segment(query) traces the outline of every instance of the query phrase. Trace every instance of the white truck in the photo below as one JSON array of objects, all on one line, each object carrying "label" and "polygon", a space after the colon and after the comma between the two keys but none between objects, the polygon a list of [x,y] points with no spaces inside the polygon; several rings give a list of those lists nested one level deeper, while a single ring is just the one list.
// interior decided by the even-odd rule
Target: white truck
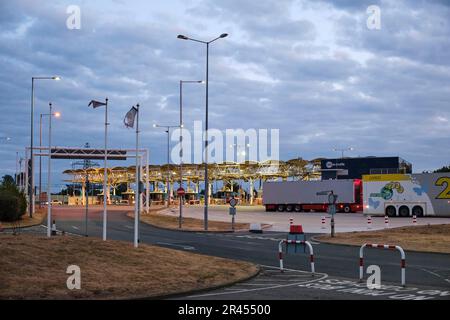
[{"label": "white truck", "polygon": [[450,173],[423,173],[421,174],[394,174],[364,175],[362,179],[363,187],[363,198],[364,214],[371,215],[386,215],[392,217],[398,216],[403,217],[414,216],[450,216]]},{"label": "white truck", "polygon": [[361,180],[342,179],[342,180],[303,181],[286,181],[264,182],[263,187],[263,204],[267,211],[289,212],[312,211],[326,211],[328,207],[328,195],[317,195],[318,192],[327,191],[331,191],[338,196],[336,204],[337,210],[343,212],[362,212],[362,185]]}]

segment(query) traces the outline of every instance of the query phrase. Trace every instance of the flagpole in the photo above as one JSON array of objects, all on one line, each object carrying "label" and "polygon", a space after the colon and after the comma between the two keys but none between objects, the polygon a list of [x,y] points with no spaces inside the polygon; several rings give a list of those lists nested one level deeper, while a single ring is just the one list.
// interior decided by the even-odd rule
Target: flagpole
[{"label": "flagpole", "polygon": [[134,225],[134,247],[137,248],[139,240],[138,235],[139,216],[140,212],[140,178],[139,159],[138,155],[139,151],[139,104],[137,104],[136,107],[137,112],[136,117],[136,157],[135,176],[136,180],[135,197],[135,218]]},{"label": "flagpole", "polygon": [[107,166],[107,137],[108,115],[108,98],[106,98],[105,113],[105,144],[104,165],[104,177],[103,194],[104,198],[103,200],[104,204],[103,217],[103,240],[106,241],[107,235],[107,231],[106,233],[107,227],[107,183],[108,179]]}]

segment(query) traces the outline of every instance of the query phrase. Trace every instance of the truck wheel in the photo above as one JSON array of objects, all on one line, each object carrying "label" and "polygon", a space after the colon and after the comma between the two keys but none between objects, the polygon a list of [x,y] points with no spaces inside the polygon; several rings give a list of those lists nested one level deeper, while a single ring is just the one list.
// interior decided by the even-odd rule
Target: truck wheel
[{"label": "truck wheel", "polygon": [[410,216],[410,212],[408,207],[406,206],[401,206],[399,209],[399,216],[402,217],[408,217]]},{"label": "truck wheel", "polygon": [[301,212],[302,210],[302,209],[301,205],[295,205],[294,208],[295,212]]},{"label": "truck wheel", "polygon": [[292,212],[294,210],[294,206],[290,204],[289,203],[286,207],[286,211],[288,212]]},{"label": "truck wheel", "polygon": [[346,204],[347,205],[344,205],[343,209],[344,213],[349,213],[351,212],[351,208],[350,205]]},{"label": "truck wheel", "polygon": [[395,217],[396,215],[396,208],[393,206],[388,206],[386,209],[386,215],[389,217]]},{"label": "truck wheel", "polygon": [[418,217],[423,217],[424,213],[424,211],[422,207],[420,206],[414,206],[412,210],[412,214]]},{"label": "truck wheel", "polygon": [[279,212],[283,212],[285,210],[285,206],[280,204],[281,205],[277,205],[277,211]]}]

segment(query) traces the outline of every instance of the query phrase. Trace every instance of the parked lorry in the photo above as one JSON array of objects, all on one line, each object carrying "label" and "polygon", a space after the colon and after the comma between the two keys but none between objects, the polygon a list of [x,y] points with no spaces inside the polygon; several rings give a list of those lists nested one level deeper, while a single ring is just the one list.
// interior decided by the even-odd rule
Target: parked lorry
[{"label": "parked lorry", "polygon": [[294,211],[298,212],[305,211],[326,211],[328,207],[328,195],[317,195],[318,192],[327,191],[331,191],[338,196],[336,204],[338,211],[347,213],[352,212],[362,212],[363,208],[362,199],[362,183],[360,179],[348,180],[340,180],[306,181],[288,181],[264,182],[263,187],[263,204],[267,211],[276,211],[281,212],[286,211],[290,212]]},{"label": "parked lorry", "polygon": [[424,173],[420,174],[394,174],[372,175],[364,175],[362,179],[364,192],[363,198],[364,214],[373,215],[381,215],[406,217],[414,215],[418,217],[423,216],[450,216],[450,173]]}]

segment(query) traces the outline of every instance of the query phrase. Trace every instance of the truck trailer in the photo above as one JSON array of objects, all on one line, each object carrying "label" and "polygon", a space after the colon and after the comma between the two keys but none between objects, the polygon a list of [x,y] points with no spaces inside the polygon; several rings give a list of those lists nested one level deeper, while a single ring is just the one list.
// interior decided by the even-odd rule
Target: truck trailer
[{"label": "truck trailer", "polygon": [[286,181],[264,182],[263,187],[263,201],[266,211],[290,212],[313,211],[326,211],[328,208],[328,195],[317,195],[317,193],[325,191],[331,191],[338,196],[336,204],[338,211],[347,213],[354,212],[363,212],[362,195],[362,183],[360,179],[343,179],[341,180],[305,181]]},{"label": "truck trailer", "polygon": [[364,193],[363,200],[364,209],[363,212],[368,215],[386,215],[392,217],[398,216],[403,217],[415,216],[419,217],[424,216],[450,216],[450,173],[423,173],[419,174],[393,174],[365,175],[362,177]]}]

